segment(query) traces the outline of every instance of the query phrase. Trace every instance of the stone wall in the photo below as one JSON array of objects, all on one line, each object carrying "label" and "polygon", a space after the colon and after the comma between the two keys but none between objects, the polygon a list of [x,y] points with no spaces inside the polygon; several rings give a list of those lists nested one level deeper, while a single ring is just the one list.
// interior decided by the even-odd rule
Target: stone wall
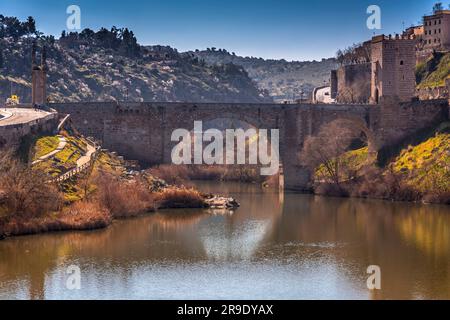
[{"label": "stone wall", "polygon": [[0,126],[0,148],[6,145],[14,147],[18,146],[22,138],[30,134],[36,134],[44,132],[52,132],[57,126],[58,119],[58,115],[54,113],[39,119],[25,123],[17,124],[12,125]]},{"label": "stone wall", "polygon": [[449,111],[448,102],[444,100],[413,101],[409,102],[400,102],[395,99],[384,98],[380,106],[376,112],[378,114],[371,116],[376,123],[372,129],[376,134],[379,145],[379,149],[397,144],[407,137],[411,136],[420,131],[434,126],[449,119]]},{"label": "stone wall", "polygon": [[446,86],[441,86],[443,87],[439,87],[429,88],[431,87],[417,89],[416,94],[420,100],[428,100],[445,99],[449,99],[449,94],[448,87]]},{"label": "stone wall", "polygon": [[[449,96],[448,100],[447,100],[450,105],[450,79],[447,79],[446,82],[447,92],[449,92]],[[450,120],[450,106],[448,110],[448,116]]]},{"label": "stone wall", "polygon": [[386,38],[383,34],[382,36],[373,37],[371,54],[372,64],[371,95],[371,100],[375,102],[379,101],[379,97],[397,97],[402,101],[409,101],[415,96],[415,63],[416,65],[415,48],[416,40],[412,39],[397,38]]},{"label": "stone wall", "polygon": [[337,97],[337,101],[340,103],[368,103],[371,93],[370,81],[371,81],[371,63],[360,63],[358,64],[354,64],[342,66],[336,71],[337,89],[336,87]]},{"label": "stone wall", "polygon": [[331,71],[330,80],[330,85],[331,97],[332,99],[336,99],[337,98],[338,88],[338,83],[337,70],[333,70]]}]

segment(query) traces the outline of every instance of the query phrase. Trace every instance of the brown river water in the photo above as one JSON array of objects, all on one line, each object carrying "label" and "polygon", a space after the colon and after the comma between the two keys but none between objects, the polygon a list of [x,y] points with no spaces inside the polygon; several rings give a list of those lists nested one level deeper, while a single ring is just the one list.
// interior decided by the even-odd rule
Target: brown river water
[{"label": "brown river water", "polygon": [[[338,199],[296,194],[282,195],[255,185],[231,183],[202,183],[197,184],[201,190],[233,196],[242,204],[236,212],[204,210],[169,210],[129,220],[117,221],[108,229],[85,232],[67,232],[10,238],[0,242],[0,299],[265,299],[450,299],[450,206],[437,206],[356,199]],[[372,291],[367,288],[367,268],[371,265],[378,265],[381,271],[381,289]],[[67,285],[69,265],[80,269],[80,289],[70,290]]]}]

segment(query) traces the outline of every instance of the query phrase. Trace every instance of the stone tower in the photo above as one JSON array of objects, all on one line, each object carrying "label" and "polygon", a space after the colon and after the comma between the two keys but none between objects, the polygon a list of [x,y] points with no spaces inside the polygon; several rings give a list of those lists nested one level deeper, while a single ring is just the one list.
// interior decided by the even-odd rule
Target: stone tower
[{"label": "stone tower", "polygon": [[393,97],[397,98],[401,101],[410,101],[415,95],[415,66],[416,62],[415,53],[415,48],[416,40],[409,37],[394,36],[394,37],[381,35],[373,38],[371,45],[371,58],[372,62],[371,71],[371,103],[378,103],[382,97]]},{"label": "stone tower", "polygon": [[46,104],[47,95],[46,92],[47,69],[46,58],[46,49],[44,45],[41,54],[41,60],[39,65],[37,64],[36,59],[36,44],[33,44],[32,53],[32,105],[42,105]]}]

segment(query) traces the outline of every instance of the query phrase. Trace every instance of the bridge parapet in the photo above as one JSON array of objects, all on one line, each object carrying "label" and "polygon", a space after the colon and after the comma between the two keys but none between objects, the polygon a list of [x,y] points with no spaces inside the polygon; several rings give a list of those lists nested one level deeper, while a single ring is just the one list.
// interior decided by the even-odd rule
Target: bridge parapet
[{"label": "bridge parapet", "polygon": [[[5,123],[2,124],[3,119],[0,119],[0,148],[6,145],[13,147],[16,147],[20,142],[22,138],[30,134],[42,132],[51,132],[56,126],[58,117],[57,113],[49,113],[37,119],[29,120],[30,121],[24,120],[23,122],[13,123],[10,124],[6,122],[9,119],[4,119]],[[12,118],[15,115],[11,114],[8,118]]]}]

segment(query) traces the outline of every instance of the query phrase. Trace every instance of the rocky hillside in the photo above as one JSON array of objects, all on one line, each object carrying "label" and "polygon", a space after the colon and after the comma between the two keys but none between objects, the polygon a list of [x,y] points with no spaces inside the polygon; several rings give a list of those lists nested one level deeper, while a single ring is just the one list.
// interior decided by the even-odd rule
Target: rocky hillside
[{"label": "rocky hillside", "polygon": [[300,99],[303,92],[303,98],[309,98],[314,87],[321,86],[325,83],[329,84],[330,71],[338,66],[335,58],[325,59],[321,61],[289,62],[285,60],[266,60],[261,58],[237,56],[235,53],[230,53],[224,49],[218,49],[214,48],[202,51],[190,52],[191,55],[205,61],[208,65],[223,64],[231,63],[242,66],[247,71],[249,75],[258,85],[261,89],[266,90],[273,99],[279,102],[286,100]]},{"label": "rocky hillside", "polygon": [[231,64],[219,66],[211,66],[188,54],[178,53],[176,49],[159,46],[144,47],[138,44],[133,32],[127,29],[112,28],[111,30],[103,29],[97,32],[87,29],[79,33],[62,34],[60,39],[45,36],[35,29],[32,17],[26,22],[21,22],[14,18],[0,16],[0,100],[2,104],[11,93],[19,95],[21,102],[29,102],[31,98],[31,50],[33,41],[37,40],[38,46],[46,45],[47,49],[48,75],[48,93],[52,101],[99,101],[118,100],[141,101],[181,101],[204,102],[271,102],[271,98],[257,87],[242,67]]}]

